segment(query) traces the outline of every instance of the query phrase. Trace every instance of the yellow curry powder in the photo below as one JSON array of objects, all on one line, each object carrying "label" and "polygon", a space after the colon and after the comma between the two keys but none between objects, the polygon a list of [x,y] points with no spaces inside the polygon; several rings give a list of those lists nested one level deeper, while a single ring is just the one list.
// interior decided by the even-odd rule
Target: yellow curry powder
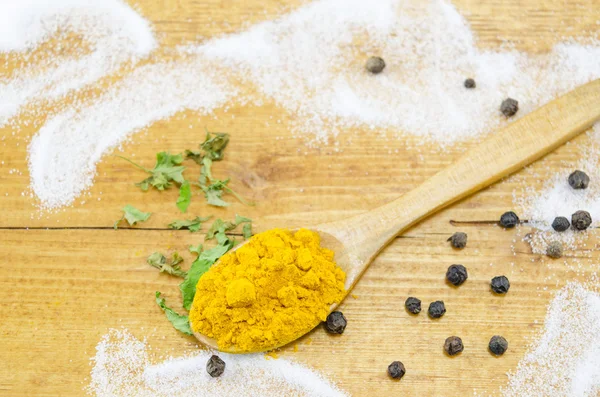
[{"label": "yellow curry powder", "polygon": [[318,234],[306,229],[301,229],[295,233],[280,228],[254,235],[247,244],[221,257],[220,261],[201,277],[197,285],[190,321],[193,330],[216,340],[221,349],[235,348],[240,351],[254,351],[288,342],[326,318],[331,304],[340,302],[344,295],[345,273],[335,264],[333,251],[320,247],[320,238]]}]

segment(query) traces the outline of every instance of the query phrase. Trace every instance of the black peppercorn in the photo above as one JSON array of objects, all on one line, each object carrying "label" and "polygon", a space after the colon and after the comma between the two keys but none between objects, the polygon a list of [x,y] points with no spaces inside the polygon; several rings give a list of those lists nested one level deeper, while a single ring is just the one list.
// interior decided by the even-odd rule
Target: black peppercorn
[{"label": "black peppercorn", "polygon": [[588,175],[584,172],[579,170],[575,171],[569,175],[568,180],[569,185],[574,189],[585,189],[588,187],[589,183],[590,180]]},{"label": "black peppercorn", "polygon": [[405,302],[405,306],[408,311],[413,314],[417,314],[420,313],[421,309],[421,302],[422,301],[417,298],[413,297],[408,297]]},{"label": "black peppercorn", "polygon": [[556,259],[562,257],[563,249],[562,245],[558,242],[553,242],[548,245],[548,246],[546,250],[546,254],[550,257]]},{"label": "black peppercorn", "polygon": [[516,114],[519,108],[517,100],[511,98],[507,98],[502,102],[500,110],[506,117],[510,117]]},{"label": "black peppercorn", "polygon": [[372,56],[367,60],[366,64],[366,68],[369,72],[374,74],[378,74],[382,72],[386,65],[384,60],[380,57],[376,57]]},{"label": "black peppercorn", "polygon": [[460,337],[455,336],[451,336],[446,339],[446,340],[444,344],[444,349],[446,353],[450,356],[454,356],[462,352],[464,349],[463,343]]},{"label": "black peppercorn", "polygon": [[402,362],[398,361],[393,361],[388,367],[388,372],[389,376],[395,379],[400,379],[405,375],[406,371],[404,366]]},{"label": "black peppercorn", "polygon": [[568,230],[570,226],[570,224],[569,220],[565,217],[556,217],[553,222],[552,224],[552,228],[556,231],[561,232]]},{"label": "black peppercorn", "polygon": [[465,247],[467,243],[467,234],[463,232],[455,232],[448,240],[446,240],[451,242],[452,247],[456,248],[461,249]]},{"label": "black peppercorn", "polygon": [[513,212],[513,211],[509,211],[502,214],[499,224],[503,227],[506,228],[512,228],[516,226],[519,222],[519,218],[516,213]]},{"label": "black peppercorn", "polygon": [[455,264],[450,266],[447,271],[446,275],[446,279],[452,284],[456,286],[460,286],[462,284],[466,281],[468,277],[467,270],[464,266],[459,264]]},{"label": "black peppercorn", "polygon": [[464,82],[464,86],[469,89],[472,89],[476,87],[476,85],[475,80],[471,78],[467,78]]},{"label": "black peppercorn", "polygon": [[224,371],[226,366],[225,362],[216,355],[212,355],[210,359],[208,361],[206,367],[207,371],[211,377],[218,377],[222,375]]},{"label": "black peppercorn", "polygon": [[571,223],[574,229],[582,231],[587,229],[590,225],[592,221],[591,216],[588,211],[576,211],[572,216]]},{"label": "black peppercorn", "polygon": [[329,314],[326,319],[325,323],[324,323],[326,331],[333,334],[342,334],[346,328],[347,322],[345,317],[342,312],[338,311],[334,311]]},{"label": "black peppercorn", "polygon": [[507,341],[504,337],[497,335],[491,338],[489,342],[489,350],[494,354],[498,356],[503,355],[507,349],[508,347],[508,343]]},{"label": "black peppercorn", "polygon": [[441,317],[445,314],[446,310],[445,306],[443,301],[435,301],[430,304],[428,309],[428,313],[430,317],[436,319]]},{"label": "black peppercorn", "polygon": [[494,277],[491,281],[491,288],[495,293],[500,294],[506,294],[508,291],[510,287],[510,283],[507,277],[503,276],[496,276],[498,277]]}]

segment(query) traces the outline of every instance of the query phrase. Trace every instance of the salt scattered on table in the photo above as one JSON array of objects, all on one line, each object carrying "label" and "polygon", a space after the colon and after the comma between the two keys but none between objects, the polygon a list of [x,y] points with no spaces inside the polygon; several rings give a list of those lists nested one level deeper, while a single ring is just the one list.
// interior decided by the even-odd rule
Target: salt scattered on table
[{"label": "salt scattered on table", "polygon": [[96,354],[92,359],[91,382],[86,389],[89,394],[99,397],[119,396],[126,397],[166,397],[187,396],[260,397],[264,396],[281,397],[293,396],[312,397],[344,397],[348,395],[316,372],[298,363],[282,359],[267,359],[263,354],[247,355],[218,354],[226,363],[225,373],[218,378],[212,378],[206,371],[206,363],[213,353],[208,351],[195,352],[183,357],[167,359],[157,364],[153,364],[151,350],[146,342],[136,339],[128,330],[114,329],[104,336],[96,348]]},{"label": "salt scattered on table", "polygon": [[519,363],[515,372],[509,375],[508,386],[502,390],[503,397],[562,397],[566,396],[577,397],[597,396],[600,391],[600,345],[595,341],[600,332],[600,294],[579,283],[570,283],[558,292],[549,306],[543,329],[539,338],[532,346],[527,354]]}]

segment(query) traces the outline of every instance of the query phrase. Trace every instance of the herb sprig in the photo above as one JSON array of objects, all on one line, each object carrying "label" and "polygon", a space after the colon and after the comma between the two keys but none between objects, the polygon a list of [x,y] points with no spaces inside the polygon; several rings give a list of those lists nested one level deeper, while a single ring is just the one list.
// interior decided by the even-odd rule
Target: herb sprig
[{"label": "herb sprig", "polygon": [[230,140],[229,133],[212,133],[207,130],[205,139],[199,146],[199,150],[185,150],[185,156],[181,154],[171,154],[167,152],[159,152],[156,156],[156,163],[153,169],[148,169],[123,156],[115,155],[150,175],[150,176],[135,185],[144,191],[148,191],[152,187],[160,191],[166,190],[174,184],[179,185],[179,195],[176,202],[177,206],[182,213],[186,213],[192,198],[191,183],[184,178],[183,173],[186,168],[183,164],[184,159],[191,160],[201,166],[201,173],[198,183],[193,184],[201,189],[209,205],[220,207],[225,207],[231,204],[223,199],[223,193],[229,193],[242,203],[246,205],[254,205],[254,203],[246,200],[229,186],[230,178],[220,179],[212,177],[212,166],[214,161],[221,161],[224,157],[224,152]]},{"label": "herb sprig", "polygon": [[114,223],[114,229],[116,230],[119,224],[124,220],[131,226],[133,226],[138,222],[143,222],[149,219],[151,213],[147,213],[140,210],[136,208],[131,205],[126,205],[122,210],[124,215]]},{"label": "herb sprig", "polygon": [[179,264],[183,262],[183,258],[175,251],[172,258],[168,263],[165,256],[159,252],[155,252],[147,258],[147,263],[152,266],[160,270],[160,272],[164,272],[174,276],[185,278],[188,273],[181,269]]}]

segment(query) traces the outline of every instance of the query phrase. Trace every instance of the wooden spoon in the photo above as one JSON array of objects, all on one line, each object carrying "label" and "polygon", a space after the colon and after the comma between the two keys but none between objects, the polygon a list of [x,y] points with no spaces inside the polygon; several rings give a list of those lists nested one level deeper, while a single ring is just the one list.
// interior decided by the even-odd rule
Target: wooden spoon
[{"label": "wooden spoon", "polygon": [[[443,208],[491,184],[538,159],[587,129],[600,118],[600,78],[578,88],[516,121],[469,151],[453,164],[427,180],[423,184],[392,202],[354,217],[309,228],[320,233],[322,245],[334,251],[337,264],[345,271],[347,293],[351,290],[380,251],[398,235],[413,225]],[[313,329],[319,323],[310,324],[293,338],[278,345],[265,348],[261,351],[271,350],[289,343]],[[216,341],[195,332],[196,339],[208,346],[218,349]],[[231,348],[230,353],[240,353]],[[332,311],[338,305],[332,305]]]}]

